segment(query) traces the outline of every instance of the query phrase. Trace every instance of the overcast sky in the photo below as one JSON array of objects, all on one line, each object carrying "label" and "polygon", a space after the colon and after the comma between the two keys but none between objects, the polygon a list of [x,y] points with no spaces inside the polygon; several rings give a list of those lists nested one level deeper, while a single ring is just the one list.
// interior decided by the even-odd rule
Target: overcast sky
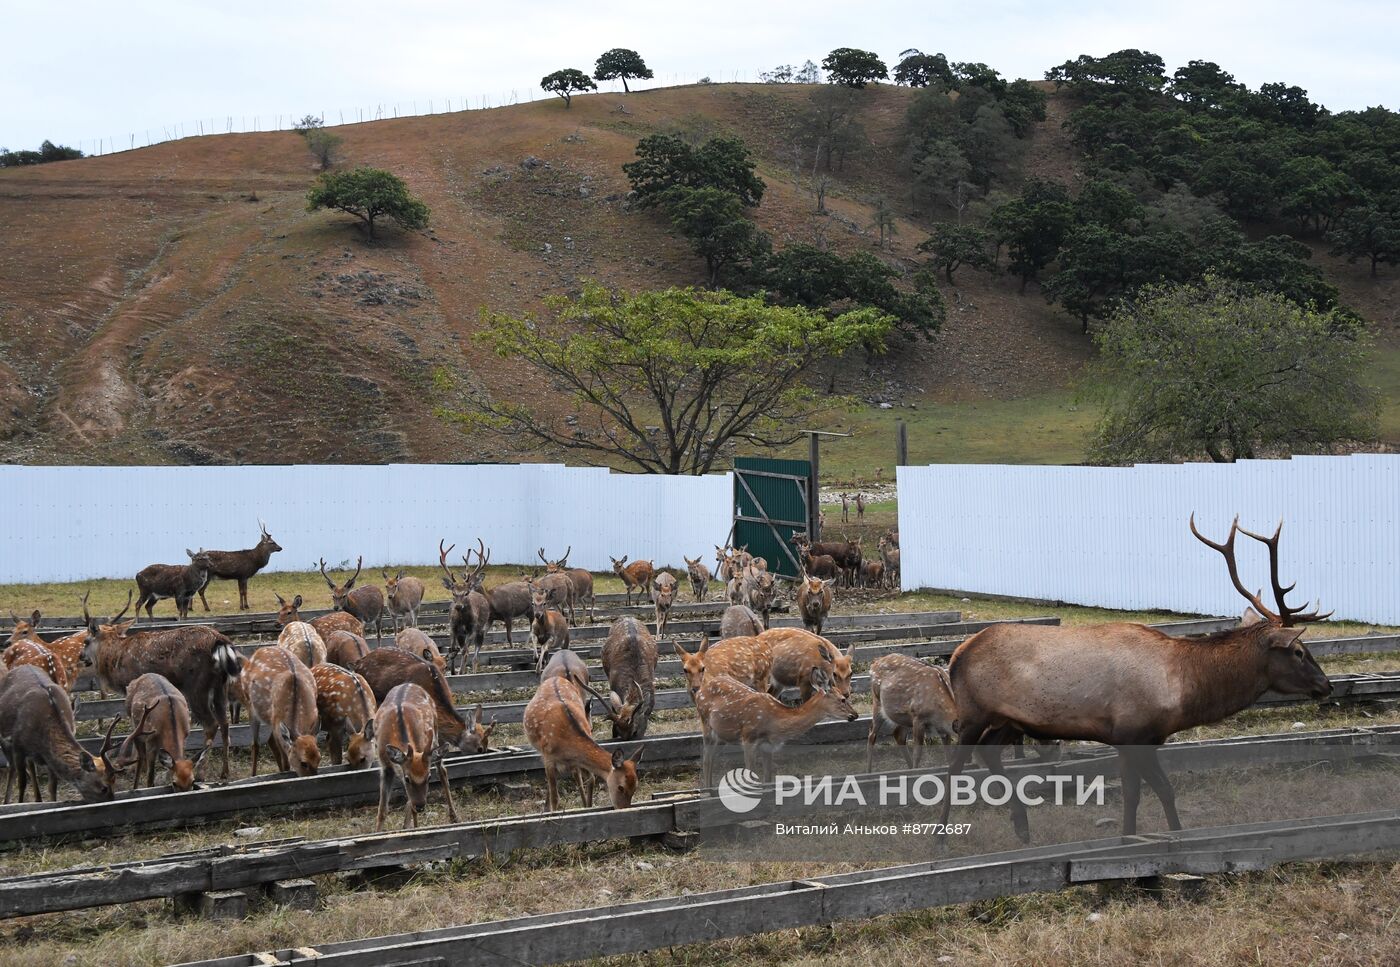
[{"label": "overcast sky", "polygon": [[591,72],[597,54],[613,46],[637,48],[657,75],[655,83],[749,78],[777,64],[817,60],[835,46],[874,49],[893,66],[899,51],[912,47],[991,65],[1007,76],[1039,79],[1047,68],[1082,53],[1101,54],[1128,46],[1153,50],[1173,69],[1191,59],[1215,60],[1250,86],[1279,79],[1299,85],[1332,110],[1400,105],[1400,4],[1383,0],[1333,0],[1329,3],[1176,0],[1169,3],[1080,2],[999,4],[809,0],[805,2],[585,3],[552,0],[494,3],[411,0],[242,0],[238,2],[121,0],[5,0],[3,17],[7,41],[0,65],[0,146],[31,148],[46,138],[91,149],[97,138],[159,137],[182,122],[190,134],[200,118],[267,127],[283,116],[325,111],[329,123],[379,105],[451,105],[537,96],[540,76],[569,65]]}]

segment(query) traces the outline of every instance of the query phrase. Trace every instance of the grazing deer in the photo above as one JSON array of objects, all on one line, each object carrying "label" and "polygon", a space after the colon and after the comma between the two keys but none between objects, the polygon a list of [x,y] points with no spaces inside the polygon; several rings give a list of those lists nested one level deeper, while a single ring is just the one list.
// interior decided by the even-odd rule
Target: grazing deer
[{"label": "grazing deer", "polygon": [[709,570],[702,562],[701,558],[691,559],[682,555],[687,567],[687,573],[693,595],[696,602],[705,602],[708,592],[708,587],[711,577]]},{"label": "grazing deer", "polygon": [[316,686],[316,704],[321,727],[327,734],[328,744],[332,765],[342,765],[342,748],[345,760],[353,770],[368,767],[372,754],[373,725],[377,705],[371,688],[362,676],[337,665],[319,664],[310,669]]},{"label": "grazing deer", "polygon": [[555,651],[540,673],[541,683],[556,676],[575,683],[580,689],[586,689],[589,683],[590,673],[588,666],[575,652],[568,650]]},{"label": "grazing deer", "polygon": [[210,555],[202,549],[198,552],[185,549],[190,562],[185,565],[152,564],[141,570],[135,577],[140,596],[136,604],[137,613],[145,606],[147,617],[152,617],[153,606],[160,600],[168,598],[174,599],[180,621],[187,618],[193,598],[205,585],[212,565]]},{"label": "grazing deer", "polygon": [[131,606],[130,593],[125,607],[105,625],[91,619],[84,660],[94,666],[101,689],[121,694],[136,678],[148,672],[156,672],[168,679],[186,697],[193,720],[203,728],[206,747],[211,744],[216,733],[221,735],[223,750],[222,778],[228,778],[228,684],[240,676],[240,660],[230,640],[210,627],[193,626],[159,630],[132,631],[137,618],[121,624],[121,618]]},{"label": "grazing deer", "polygon": [[[524,618],[528,623],[534,614],[528,582],[522,581],[509,582],[492,589],[485,589],[481,583],[490,558],[490,549],[484,547],[484,543],[478,538],[477,565],[469,577],[474,586],[483,596],[489,609],[489,621],[501,621],[505,627],[507,644],[513,644],[512,629],[514,620]],[[476,670],[480,647],[478,643],[473,658],[473,670]],[[471,566],[468,556],[464,557],[464,563]],[[484,636],[485,628],[479,633]]]},{"label": "grazing deer", "polygon": [[611,710],[614,740],[632,740],[644,737],[655,702],[655,672],[658,654],[655,639],[643,624],[629,616],[614,620],[601,652],[601,664],[612,691],[610,703],[605,703]]},{"label": "grazing deer", "polygon": [[282,550],[281,546],[272,538],[263,521],[259,518],[260,538],[255,548],[235,551],[208,550],[210,566],[205,583],[197,591],[206,613],[210,610],[205,597],[205,591],[209,582],[215,578],[236,581],[238,586],[240,610],[249,610],[248,583],[252,576],[268,565],[271,555]]},{"label": "grazing deer", "polygon": [[571,544],[563,558],[551,561],[546,556],[543,548],[539,548],[537,552],[547,572],[532,582],[547,592],[549,605],[562,613],[567,610],[570,620],[576,622],[576,611],[575,606],[576,584],[571,575],[564,570]]},{"label": "grazing deer", "polygon": [[37,640],[26,638],[10,645],[0,656],[0,662],[7,670],[19,667],[28,666],[40,669],[61,689],[68,691],[74,683],[69,678],[65,665],[47,645]]},{"label": "grazing deer", "polygon": [[704,741],[702,768],[703,786],[714,786],[714,762],[718,746],[723,743],[742,743],[746,768],[765,778],[772,777],[774,754],[786,743],[804,734],[819,722],[828,719],[854,721],[858,716],[848,699],[829,688],[829,682],[821,669],[814,669],[810,685],[812,696],[796,707],[788,707],[772,695],[751,688],[727,676],[707,677],[695,697]]},{"label": "grazing deer", "polygon": [[778,628],[765,631],[759,636],[772,651],[772,686],[778,691],[790,687],[797,687],[804,701],[811,695],[812,670],[821,670],[836,693],[847,697],[851,694],[854,650],[854,643],[844,653],[828,640],[805,630],[794,628]]},{"label": "grazing deer", "polygon": [[849,523],[849,510],[851,498],[848,493],[843,492],[839,494],[842,505],[842,519],[843,523]]},{"label": "grazing deer", "polygon": [[719,629],[719,639],[724,640],[736,637],[756,636],[764,630],[760,618],[749,608],[741,604],[731,604],[724,612],[721,619]]},{"label": "grazing deer", "polygon": [[[1176,638],[1140,624],[1122,623],[1057,628],[1002,625],[981,631],[961,644],[951,657],[949,674],[959,713],[960,735],[949,765],[950,777],[961,771],[976,746],[991,772],[1002,773],[1000,744],[1025,736],[1040,739],[1090,740],[1114,746],[1119,757],[1123,802],[1123,834],[1134,835],[1142,780],[1146,780],[1161,801],[1171,830],[1181,829],[1172,789],[1155,749],[1178,731],[1219,721],[1253,704],[1266,690],[1321,699],[1332,693],[1329,681],[1302,641],[1302,623],[1323,620],[1327,615],[1288,606],[1278,567],[1278,530],[1270,539],[1242,529],[1235,519],[1223,544],[1202,537],[1191,518],[1190,528],[1197,539],[1224,556],[1232,583],[1253,609],[1239,627],[1196,639]],[[1235,540],[1240,531],[1268,546],[1276,613],[1240,581],[1235,556]],[[1013,824],[1020,839],[1030,840],[1024,806],[1012,799]]]},{"label": "grazing deer", "polygon": [[385,591],[388,608],[395,633],[400,630],[400,619],[403,619],[405,627],[417,627],[417,613],[423,599],[425,589],[422,581],[415,577],[406,575],[404,570],[399,570],[393,578],[389,577],[386,570],[381,569],[381,574],[385,581]]},{"label": "grazing deer", "polygon": [[882,723],[888,723],[894,730],[895,741],[902,748],[908,768],[915,769],[919,765],[929,733],[935,732],[946,746],[956,741],[959,723],[956,703],[947,672],[942,668],[905,655],[885,654],[871,664],[872,717],[868,739],[866,772],[873,771],[874,749]]},{"label": "grazing deer", "polygon": [[332,631],[326,639],[326,653],[325,662],[348,669],[370,652],[370,648],[364,638],[349,631]]},{"label": "grazing deer", "polygon": [[664,635],[669,622],[670,613],[675,603],[679,589],[678,581],[668,572],[662,571],[653,579],[651,596],[654,604],[656,632],[657,636]]},{"label": "grazing deer", "polygon": [[394,687],[385,696],[373,720],[372,732],[377,745],[380,764],[380,797],[375,831],[383,830],[389,797],[395,777],[401,781],[406,796],[404,828],[417,828],[417,815],[426,805],[431,768],[435,760],[451,823],[458,822],[447,773],[438,748],[434,703],[429,694],[416,684],[406,683]]},{"label": "grazing deer", "polygon": [[43,641],[38,637],[37,629],[42,617],[40,609],[34,609],[28,620],[19,617],[13,610],[9,611],[13,625],[8,644],[12,644],[24,640]]},{"label": "grazing deer", "polygon": [[19,801],[24,803],[27,780],[32,771],[35,778],[35,801],[42,801],[35,765],[42,764],[49,770],[50,800],[56,800],[59,779],[73,784],[84,802],[101,802],[113,799],[116,779],[123,770],[108,758],[116,716],[109,727],[100,752],[96,759],[79,744],[75,736],[74,711],[68,695],[41,670],[32,666],[20,666],[9,671],[0,682],[0,740],[10,765],[4,803],[10,803],[11,784],[18,775]]},{"label": "grazing deer", "polygon": [[299,776],[315,775],[320,765],[320,752],[315,739],[318,731],[316,683],[310,669],[283,646],[275,645],[258,648],[242,668],[241,683],[247,698],[252,736],[252,777],[258,774],[259,728],[262,723],[269,727],[268,745],[281,771],[293,771]]},{"label": "grazing deer", "polygon": [[796,597],[796,602],[805,629],[820,636],[824,624],[833,602],[832,580],[826,580],[803,573]]},{"label": "grazing deer", "polygon": [[866,560],[861,563],[861,586],[867,588],[885,588],[885,569],[883,561]]},{"label": "grazing deer", "polygon": [[471,570],[469,557],[464,555],[463,560],[469,570],[459,575],[453,572],[447,562],[447,555],[456,545],[445,546],[445,540],[440,540],[440,565],[444,573],[442,584],[450,594],[449,623],[451,642],[448,656],[450,668],[457,672],[464,664],[470,638],[473,649],[473,671],[478,667],[477,663],[486,632],[491,622],[489,600],[478,590],[480,582],[477,574],[484,569],[484,564],[475,572]]},{"label": "grazing deer", "polygon": [[862,491],[855,494],[855,502],[857,513],[857,522],[863,522],[866,506],[865,496]]},{"label": "grazing deer", "polygon": [[475,719],[470,725],[456,709],[444,673],[433,663],[398,649],[387,648],[373,650],[351,669],[366,679],[381,707],[392,688],[410,682],[422,687],[432,700],[436,715],[436,734],[445,742],[463,753],[474,754],[489,751],[489,738],[495,727],[494,720],[483,726],[481,722],[481,706],[477,707]]},{"label": "grazing deer", "polygon": [[139,788],[144,773],[147,787],[153,787],[157,764],[169,769],[171,784],[176,791],[188,791],[194,787],[197,770],[210,750],[207,745],[192,759],[185,753],[191,726],[189,706],[183,694],[165,677],[156,673],[147,673],[134,680],[127,690],[125,705],[127,715],[135,725],[118,752],[117,760],[125,764],[135,763],[132,790]]},{"label": "grazing deer", "polygon": [[628,556],[624,555],[621,559],[611,558],[613,569],[624,583],[627,605],[632,605],[632,596],[634,589],[646,593],[649,599],[651,598],[651,582],[655,569],[651,561],[639,560],[627,565]]},{"label": "grazing deer", "polygon": [[897,535],[893,540],[889,534],[882,536],[879,541],[879,548],[885,577],[892,588],[900,586],[900,552],[897,541]]},{"label": "grazing deer", "polygon": [[392,647],[402,650],[431,662],[444,672],[447,672],[447,665],[434,640],[424,632],[414,626],[401,630],[395,637]]},{"label": "grazing deer", "polygon": [[765,630],[769,625],[771,611],[776,590],[775,576],[765,570],[758,570],[751,567],[745,571],[741,581],[740,592],[741,602],[760,616]]},{"label": "grazing deer", "polygon": [[772,651],[768,644],[758,637],[738,637],[726,639],[712,646],[707,635],[703,635],[698,650],[693,653],[687,652],[678,641],[675,645],[676,654],[680,658],[692,700],[707,677],[726,675],[757,690],[766,690],[771,679]]},{"label": "grazing deer", "polygon": [[[336,631],[346,631],[360,638],[364,638],[365,624],[353,615],[343,611],[331,611],[307,622],[328,644],[330,635]],[[285,626],[295,621],[301,621],[299,610],[303,603],[303,597],[297,594],[290,603],[279,594],[275,594],[279,605],[277,619],[279,626]]]},{"label": "grazing deer", "polygon": [[551,650],[568,649],[570,641],[569,625],[562,613],[548,607],[548,592],[533,583],[531,587],[534,614],[532,626],[536,674],[540,673]]},{"label": "grazing deer", "polygon": [[382,640],[382,620],[384,605],[383,594],[377,586],[368,585],[355,589],[355,584],[362,570],[363,556],[357,560],[356,572],[343,584],[338,586],[327,573],[324,558],[320,559],[320,571],[331,593],[333,610],[346,612],[360,621],[366,629],[371,621],[375,624],[377,643]]},{"label": "grazing deer", "polygon": [[315,628],[307,622],[295,621],[283,626],[279,635],[277,644],[286,648],[304,664],[308,669],[327,660],[327,646]]},{"label": "grazing deer", "polygon": [[578,779],[583,806],[592,807],[595,780],[602,780],[615,810],[630,807],[638,785],[636,766],[641,759],[643,746],[629,758],[620,749],[609,753],[602,749],[592,737],[592,730],[585,706],[585,692],[566,677],[554,676],[542,681],[525,709],[523,723],[527,739],[541,756],[547,783],[546,813],[559,810],[558,779],[560,771],[572,771]]}]

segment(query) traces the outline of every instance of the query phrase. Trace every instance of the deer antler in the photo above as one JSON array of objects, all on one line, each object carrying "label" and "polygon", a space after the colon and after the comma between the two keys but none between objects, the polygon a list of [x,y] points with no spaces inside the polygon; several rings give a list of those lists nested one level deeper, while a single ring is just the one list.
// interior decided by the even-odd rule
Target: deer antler
[{"label": "deer antler", "polygon": [[264,536],[268,536],[268,532],[264,521],[259,517],[258,522],[261,532]]},{"label": "deer antler", "polygon": [[439,549],[439,557],[440,565],[443,569],[449,580],[454,583],[460,583],[461,579],[453,573],[447,564],[447,556],[455,547],[455,543],[450,546],[445,546],[445,538],[440,540]]},{"label": "deer antler", "polygon": [[319,561],[320,572],[330,589],[334,591],[335,590],[335,586],[334,582],[326,572],[326,563],[323,557]]},{"label": "deer antler", "polygon": [[1290,608],[1285,601],[1286,594],[1296,588],[1296,582],[1285,587],[1281,585],[1279,575],[1279,540],[1283,523],[1281,519],[1272,537],[1265,537],[1241,527],[1239,531],[1269,547],[1271,584],[1280,620],[1286,628],[1302,623],[1320,621],[1330,616],[1333,612],[1319,613],[1320,602],[1312,611],[1306,611],[1302,608]]},{"label": "deer antler", "polygon": [[151,712],[158,707],[159,702],[153,702],[144,709],[140,720],[131,733],[133,737],[143,734],[143,730],[145,723]]},{"label": "deer antler", "polygon": [[83,612],[84,625],[85,627],[91,624],[91,618],[89,612],[88,601],[90,593],[90,589],[81,596],[81,601]]},{"label": "deer antler", "polygon": [[558,563],[561,568],[566,565],[572,549],[571,545],[568,545],[564,554],[558,561]]},{"label": "deer antler", "polygon": [[357,565],[355,573],[346,583],[346,587],[348,588],[355,583],[362,570],[363,556],[361,555],[357,560]]},{"label": "deer antler", "polygon": [[595,698],[602,703],[605,716],[615,720],[618,710],[614,708],[611,698],[604,697],[589,684],[584,684],[584,688]]},{"label": "deer antler", "polygon": [[548,566],[551,562],[548,560],[542,547],[539,547],[537,553],[542,562]]},{"label": "deer antler", "polygon": [[110,773],[117,773],[121,771],[112,763],[107,754],[112,744],[112,735],[117,723],[122,716],[119,715],[114,717],[108,728],[102,745],[98,757],[103,764],[106,770]]},{"label": "deer antler", "polygon": [[1237,591],[1248,600],[1253,608],[1263,617],[1272,621],[1282,621],[1283,619],[1264,605],[1258,592],[1251,594],[1243,584],[1238,574],[1235,552],[1235,539],[1239,531],[1238,516],[1233,520],[1227,540],[1222,543],[1213,542],[1201,534],[1195,525],[1193,512],[1190,518],[1190,529],[1197,539],[1209,547],[1222,554],[1226,561],[1230,577]]},{"label": "deer antler", "polygon": [[[111,618],[111,623],[116,624],[125,614],[130,607],[131,606],[133,594],[131,589],[129,587],[127,601],[123,609]],[[139,619],[139,611],[137,616]]]}]

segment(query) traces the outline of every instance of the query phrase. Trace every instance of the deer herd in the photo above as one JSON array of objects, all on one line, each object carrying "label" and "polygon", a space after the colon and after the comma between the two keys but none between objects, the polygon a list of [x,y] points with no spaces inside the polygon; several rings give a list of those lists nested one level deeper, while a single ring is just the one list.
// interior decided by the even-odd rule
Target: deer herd
[{"label": "deer herd", "polygon": [[[446,655],[417,625],[426,587],[418,577],[381,570],[384,586],[358,585],[364,559],[341,581],[320,561],[332,611],[303,621],[303,598],[278,598],[278,640],[243,656],[219,630],[195,623],[136,629],[140,610],[171,597],[182,619],[213,577],[236,580],[246,609],[248,581],[280,548],[260,521],[261,540],[249,551],[191,551],[188,565],[151,565],[136,576],[139,597],[105,622],[91,616],[83,596],[84,628],[54,642],[40,638],[41,612],[17,616],[0,664],[0,741],[10,765],[5,802],[16,782],[23,803],[30,779],[40,799],[39,766],[47,768],[50,799],[63,780],[87,803],[112,799],[119,776],[131,770],[132,788],[154,785],[157,765],[168,771],[172,789],[189,791],[202,777],[216,733],[223,740],[221,778],[229,778],[229,718],[246,708],[253,734],[251,774],[258,774],[261,734],[279,771],[310,777],[321,767],[320,733],[333,764],[380,770],[379,828],[383,827],[391,791],[403,787],[406,826],[416,826],[435,769],[454,821],[444,755],[486,753],[495,723],[456,708],[447,676],[478,667],[486,633],[498,621],[512,644],[515,621],[524,621],[538,684],[523,711],[523,732],[542,760],[550,812],[560,807],[559,777],[576,779],[585,807],[600,783],[615,809],[632,804],[644,747],[604,749],[594,737],[594,714],[610,723],[612,741],[629,745],[645,738],[656,707],[658,654],[683,587],[677,576],[647,560],[612,559],[629,603],[645,598],[652,605],[652,625],[629,615],[612,621],[601,649],[601,679],[570,647],[570,629],[595,618],[594,575],[538,549],[541,571],[486,588],[491,552],[480,539],[455,571],[445,539],[437,548],[441,582],[449,597]],[[1270,538],[1233,525],[1223,543],[1212,542],[1191,519],[1190,532],[1225,559],[1230,579],[1251,606],[1239,627],[1200,639],[1174,638],[1140,624],[1077,626],[997,624],[964,640],[944,666],[893,653],[871,664],[867,770],[881,729],[889,727],[912,769],[932,738],[951,746],[949,774],[960,772],[975,751],[993,772],[1002,772],[1001,746],[1032,740],[1095,740],[1116,747],[1121,760],[1124,832],[1134,831],[1142,780],[1158,795],[1171,828],[1180,828],[1172,788],[1156,759],[1156,748],[1180,730],[1220,720],[1252,704],[1265,690],[1325,697],[1331,685],[1301,640],[1301,624],[1328,616],[1287,605],[1278,567],[1278,530]],[[764,559],[741,547],[716,546],[714,574],[700,558],[684,558],[689,594],[701,603],[717,579],[729,597],[716,640],[703,636],[694,651],[671,639],[703,737],[702,782],[712,787],[719,745],[739,745],[747,767],[771,776],[776,752],[823,720],[852,721],[859,716],[851,701],[854,646],[844,651],[821,635],[837,588],[898,586],[899,534],[881,536],[878,560],[865,560],[859,543],[792,537],[792,552],[802,568],[791,598],[802,627],[770,627],[779,584]],[[114,749],[113,720],[95,757],[76,739],[77,690],[85,675],[102,695],[121,694],[133,729]],[[1234,551],[1240,532],[1268,546],[1275,609],[1240,581]],[[1012,800],[1014,830],[1028,839],[1025,809]],[[203,746],[191,756],[189,738],[194,723],[203,729]],[[387,613],[393,638],[383,641]]]}]

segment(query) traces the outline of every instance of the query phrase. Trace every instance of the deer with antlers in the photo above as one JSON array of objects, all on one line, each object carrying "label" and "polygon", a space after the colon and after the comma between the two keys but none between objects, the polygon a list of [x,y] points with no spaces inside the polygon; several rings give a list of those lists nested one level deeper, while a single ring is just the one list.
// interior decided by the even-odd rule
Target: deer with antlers
[{"label": "deer with antlers", "polygon": [[135,763],[132,790],[139,788],[143,774],[148,787],[153,787],[157,764],[169,769],[171,785],[176,791],[188,791],[194,787],[196,772],[211,747],[205,745],[192,760],[185,752],[191,727],[189,706],[183,694],[165,677],[156,673],[147,673],[134,680],[128,688],[125,702],[126,714],[135,725],[122,744],[116,759],[127,765]]},{"label": "deer with antlers", "polygon": [[184,621],[188,616],[193,599],[207,582],[212,565],[210,553],[202,549],[197,552],[185,549],[190,563],[183,565],[152,564],[138,572],[135,579],[140,595],[135,607],[138,613],[144,605],[148,619],[152,616],[152,609],[159,600],[170,598],[175,601],[179,619]]},{"label": "deer with antlers", "polygon": [[385,569],[381,569],[381,574],[385,581],[385,595],[395,634],[399,632],[401,618],[405,627],[416,627],[418,610],[423,600],[425,589],[423,582],[416,577],[409,575],[401,569],[391,578]]},{"label": "deer with antlers", "polygon": [[[1238,627],[1197,639],[1173,637],[1140,624],[1114,623],[1092,626],[1042,627],[999,625],[973,635],[955,650],[948,669],[960,719],[960,735],[949,764],[950,777],[958,773],[978,746],[990,771],[1002,773],[1001,745],[1024,736],[1037,739],[1090,740],[1116,747],[1122,780],[1124,836],[1134,834],[1142,781],[1146,780],[1163,805],[1170,829],[1181,829],[1173,789],[1157,758],[1157,747],[1181,730],[1220,721],[1251,705],[1267,690],[1322,699],[1332,692],[1328,678],[1302,642],[1302,624],[1322,620],[1329,615],[1288,606],[1279,577],[1278,544],[1282,526],[1269,538],[1241,529],[1236,517],[1224,542],[1210,541],[1196,529],[1193,514],[1189,526],[1198,540],[1224,557],[1232,584],[1253,608]],[[1235,541],[1240,532],[1268,546],[1276,612],[1239,580]],[[1012,797],[1013,825],[1022,841],[1030,840],[1024,806]]]},{"label": "deer with antlers", "polygon": [[624,555],[621,559],[610,557],[614,572],[620,577],[624,584],[627,605],[631,606],[633,590],[645,593],[651,600],[651,582],[656,570],[652,561],[640,560],[627,564],[628,556]]},{"label": "deer with antlers", "polygon": [[471,571],[469,557],[464,555],[463,561],[469,570],[457,575],[448,565],[447,556],[456,545],[446,546],[444,540],[440,540],[439,551],[440,565],[444,573],[442,584],[450,595],[449,624],[451,641],[448,657],[449,666],[456,672],[464,665],[470,638],[473,654],[472,669],[476,669],[485,634],[491,622],[489,600],[480,592],[478,572]]},{"label": "deer with antlers", "polygon": [[56,800],[58,782],[62,780],[73,784],[84,802],[101,802],[113,799],[115,780],[123,770],[109,759],[113,730],[119,718],[114,718],[108,729],[99,755],[95,758],[78,743],[75,732],[74,711],[69,696],[40,669],[30,666],[21,666],[9,671],[0,682],[0,740],[9,763],[5,802],[10,803],[12,781],[18,776],[19,801],[24,803],[27,779],[33,774],[36,802],[42,799],[35,766],[40,763],[49,769],[49,800]]},{"label": "deer with antlers", "polygon": [[417,815],[425,807],[432,766],[435,762],[451,822],[458,822],[445,765],[439,750],[434,702],[427,692],[417,684],[405,683],[392,688],[386,695],[373,720],[372,732],[376,742],[380,764],[380,797],[375,830],[382,831],[386,818],[389,796],[396,776],[400,781],[406,796],[404,828],[417,828]]},{"label": "deer with antlers", "polygon": [[354,587],[362,569],[363,557],[359,556],[355,572],[344,584],[337,585],[327,573],[324,557],[320,561],[320,572],[331,593],[333,610],[346,612],[362,622],[364,629],[374,622],[377,643],[382,640],[382,623],[384,600],[381,589],[373,585],[366,585],[358,588]]},{"label": "deer with antlers", "polygon": [[318,664],[310,669],[316,686],[316,704],[321,727],[326,732],[332,765],[340,765],[343,760],[353,769],[365,768],[372,758],[374,721],[377,705],[371,688],[363,676],[335,664]]},{"label": "deer with antlers", "polygon": [[[491,550],[478,538],[477,564],[468,576],[469,582],[483,595],[489,609],[488,623],[498,620],[502,622],[505,628],[507,644],[513,644],[512,634],[513,622],[523,617],[528,622],[533,614],[533,610],[528,581],[509,582],[487,590],[482,583],[485,571],[490,562]],[[477,668],[480,647],[478,643],[473,658],[473,671]],[[464,556],[464,563],[471,567],[469,556]],[[485,628],[480,633],[484,636]]]},{"label": "deer with antlers", "polygon": [[238,585],[240,610],[249,610],[248,581],[269,563],[271,555],[283,549],[272,537],[264,522],[259,518],[260,537],[256,546],[249,549],[234,551],[207,550],[210,564],[205,583],[197,591],[206,613],[210,610],[204,594],[208,583],[214,579],[235,580]]},{"label": "deer with antlers", "polygon": [[532,619],[533,649],[535,656],[535,668],[537,675],[542,671],[550,652],[569,648],[570,638],[569,625],[561,612],[549,607],[549,596],[547,591],[538,585],[531,583],[532,604],[534,610]]},{"label": "deer with antlers", "polygon": [[614,620],[601,652],[601,663],[611,689],[611,695],[603,701],[613,725],[613,740],[632,740],[644,737],[655,702],[655,672],[658,654],[654,637],[642,623],[629,616]]},{"label": "deer with antlers", "polygon": [[[329,645],[329,636],[336,631],[345,631],[363,639],[366,625],[355,616],[344,611],[331,611],[307,622]],[[279,606],[277,617],[278,624],[283,627],[295,621],[302,621],[298,611],[303,604],[303,597],[298,594],[290,601],[275,593]]]},{"label": "deer with antlers", "polygon": [[568,554],[571,550],[571,544],[563,558],[555,560],[548,559],[542,546],[537,553],[547,572],[535,579],[532,583],[546,592],[548,605],[562,613],[567,610],[571,621],[576,621],[575,598],[577,589],[574,579],[564,569]]},{"label": "deer with antlers", "polygon": [[101,689],[121,694],[132,681],[148,672],[159,672],[183,693],[194,721],[203,728],[206,746],[212,744],[215,734],[221,734],[223,753],[222,778],[228,778],[228,685],[240,675],[240,660],[230,640],[218,631],[205,626],[192,626],[167,629],[133,631],[137,618],[122,623],[121,619],[131,607],[132,600],[129,592],[126,606],[105,625],[92,618],[88,625],[89,636],[83,660],[94,666]]},{"label": "deer with antlers", "polygon": [[546,813],[559,810],[558,779],[560,772],[573,772],[578,780],[582,802],[585,807],[592,807],[595,781],[602,780],[615,810],[631,806],[638,785],[636,766],[641,759],[642,746],[628,758],[620,749],[609,753],[601,748],[593,738],[585,703],[585,691],[567,677],[552,676],[542,681],[525,709],[523,723],[527,739],[541,756],[547,783]]}]

